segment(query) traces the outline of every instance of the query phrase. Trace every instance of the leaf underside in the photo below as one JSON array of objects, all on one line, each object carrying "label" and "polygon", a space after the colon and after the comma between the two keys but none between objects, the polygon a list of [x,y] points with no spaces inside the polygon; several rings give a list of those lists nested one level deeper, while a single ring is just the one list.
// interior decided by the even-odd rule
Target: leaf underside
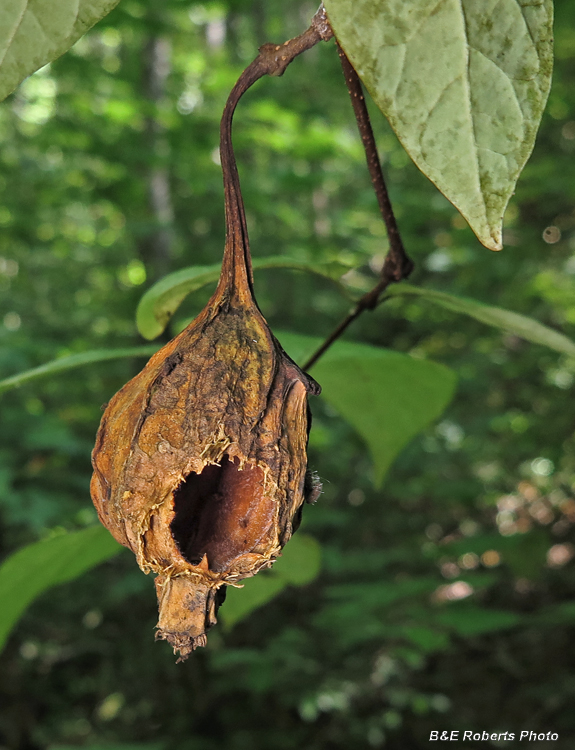
[{"label": "leaf underside", "polygon": [[481,242],[490,249],[501,250],[502,217],[519,175],[534,146],[535,137],[550,87],[552,67],[552,0],[325,0],[326,9],[337,39],[414,162],[464,216]]},{"label": "leaf underside", "polygon": [[0,9],[0,101],[13,91],[19,83],[32,73],[67,51],[82,35],[116,6],[120,0],[3,0]]},{"label": "leaf underside", "polygon": [[416,296],[433,303],[453,312],[466,315],[479,321],[536,344],[545,346],[560,353],[575,357],[575,343],[565,335],[541,323],[534,319],[506,309],[484,304],[475,300],[456,296],[435,290],[402,283],[388,288],[385,295],[392,296]]}]

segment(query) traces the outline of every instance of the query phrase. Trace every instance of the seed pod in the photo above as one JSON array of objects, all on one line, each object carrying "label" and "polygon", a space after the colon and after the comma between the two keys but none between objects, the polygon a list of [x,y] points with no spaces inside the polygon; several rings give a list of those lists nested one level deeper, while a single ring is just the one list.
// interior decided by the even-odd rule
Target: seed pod
[{"label": "seed pod", "polygon": [[306,395],[319,393],[319,386],[287,356],[269,329],[255,301],[245,217],[231,141],[231,120],[236,105],[247,84],[240,79],[225,108],[221,131],[221,150],[226,210],[226,242],[220,280],[215,293],[199,316],[180,334],[156,353],[142,370],[112,398],[103,415],[92,456],[94,471],[90,491],[100,519],[120,543],[132,549],[143,572],[157,574],[155,582],[159,606],[158,639],[166,639],[183,660],[198,646],[206,645],[206,630],[216,622],[216,611],[228,585],[233,585],[271,565],[299,523],[299,515],[306,491],[306,448],[310,422]]}]

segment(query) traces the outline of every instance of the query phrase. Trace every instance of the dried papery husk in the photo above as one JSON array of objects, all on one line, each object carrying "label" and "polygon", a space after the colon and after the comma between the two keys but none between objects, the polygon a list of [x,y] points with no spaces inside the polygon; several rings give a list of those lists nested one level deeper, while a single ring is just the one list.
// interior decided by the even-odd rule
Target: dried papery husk
[{"label": "dried papery husk", "polygon": [[245,216],[231,142],[231,120],[238,99],[251,82],[243,77],[231,94],[222,120],[221,149],[226,209],[226,241],[221,277],[215,293],[199,316],[181,333],[156,353],[142,370],[112,398],[103,415],[93,454],[92,498],[102,522],[119,542],[132,549],[143,572],[154,572],[159,606],[158,638],[167,640],[184,660],[197,646],[205,646],[207,629],[216,622],[216,612],[227,585],[233,585],[271,565],[296,528],[305,494],[306,450],[309,427],[308,394],[319,394],[319,386],[287,356],[268,328],[254,298]]}]

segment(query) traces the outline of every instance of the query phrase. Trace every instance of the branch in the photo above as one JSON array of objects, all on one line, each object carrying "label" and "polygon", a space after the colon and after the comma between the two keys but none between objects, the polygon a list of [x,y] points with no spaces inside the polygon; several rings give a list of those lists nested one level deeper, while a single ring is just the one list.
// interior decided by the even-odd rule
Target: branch
[{"label": "branch", "polygon": [[380,279],[373,289],[360,298],[355,307],[337,327],[303,366],[304,371],[309,369],[343,333],[353,321],[366,310],[373,310],[378,304],[382,294],[389,284],[406,279],[413,269],[413,263],[405,251],[384,179],[380,161],[361,83],[357,74],[341,47],[338,44],[338,52],[366,156],[367,164],[382,216],[388,233],[389,247],[380,275]]}]

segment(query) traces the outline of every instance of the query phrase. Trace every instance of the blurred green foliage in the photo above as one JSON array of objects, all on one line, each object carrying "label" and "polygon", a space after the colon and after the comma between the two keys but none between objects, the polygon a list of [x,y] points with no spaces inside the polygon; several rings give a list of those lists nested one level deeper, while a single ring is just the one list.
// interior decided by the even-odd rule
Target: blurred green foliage
[{"label": "blurred green foliage", "polygon": [[[381,747],[423,747],[431,729],[558,731],[557,748],[572,748],[575,653],[572,646],[575,531],[574,359],[412,296],[396,295],[355,323],[346,338],[443,364],[458,374],[458,391],[444,415],[401,452],[381,489],[374,489],[372,460],[360,435],[321,398],[314,401],[309,460],[325,482],[319,503],[305,509],[302,531],[322,545],[321,574],[307,586],[285,586],[276,597],[231,628],[216,626],[205,649],[177,667],[168,645],[152,641],[157,608],[151,579],[142,575],[129,555],[119,555],[76,580],[49,590],[25,614],[0,658],[0,747],[14,749],[153,746],[183,750]],[[219,118],[228,91],[261,42],[285,40],[303,30],[315,8],[306,3],[248,0],[196,3],[125,0],[66,55],[32,76],[0,107],[0,377],[5,378],[60,357],[143,345],[135,326],[135,309],[144,291],[169,271],[219,262],[223,247],[223,197],[217,155]],[[495,255],[482,248],[455,210],[415,168],[373,107],[373,122],[404,241],[418,266],[410,282],[527,315],[575,339],[575,1],[557,4],[557,67],[549,105],[535,150],[505,217],[504,252]],[[281,79],[261,80],[240,104],[235,125],[235,139],[254,257],[286,256],[303,262],[344,264],[348,289],[375,279],[387,247],[333,45],[325,43],[298,58]],[[2,396],[0,442],[0,554],[2,558],[61,529],[82,530],[96,522],[88,497],[91,446],[103,404],[139,368],[141,360],[107,360],[24,385]],[[260,270],[256,279],[259,304],[274,329],[324,338],[350,307],[331,280],[285,269]],[[211,291],[208,286],[183,300],[172,329],[199,312]]]},{"label": "blurred green foliage", "polygon": [[50,587],[76,578],[89,569],[120,552],[121,548],[106,530],[100,524],[85,529],[69,533],[64,530],[40,541],[22,548],[9,557],[0,567],[0,600],[4,603],[0,615],[0,648],[2,648],[17,619],[33,599]]}]

